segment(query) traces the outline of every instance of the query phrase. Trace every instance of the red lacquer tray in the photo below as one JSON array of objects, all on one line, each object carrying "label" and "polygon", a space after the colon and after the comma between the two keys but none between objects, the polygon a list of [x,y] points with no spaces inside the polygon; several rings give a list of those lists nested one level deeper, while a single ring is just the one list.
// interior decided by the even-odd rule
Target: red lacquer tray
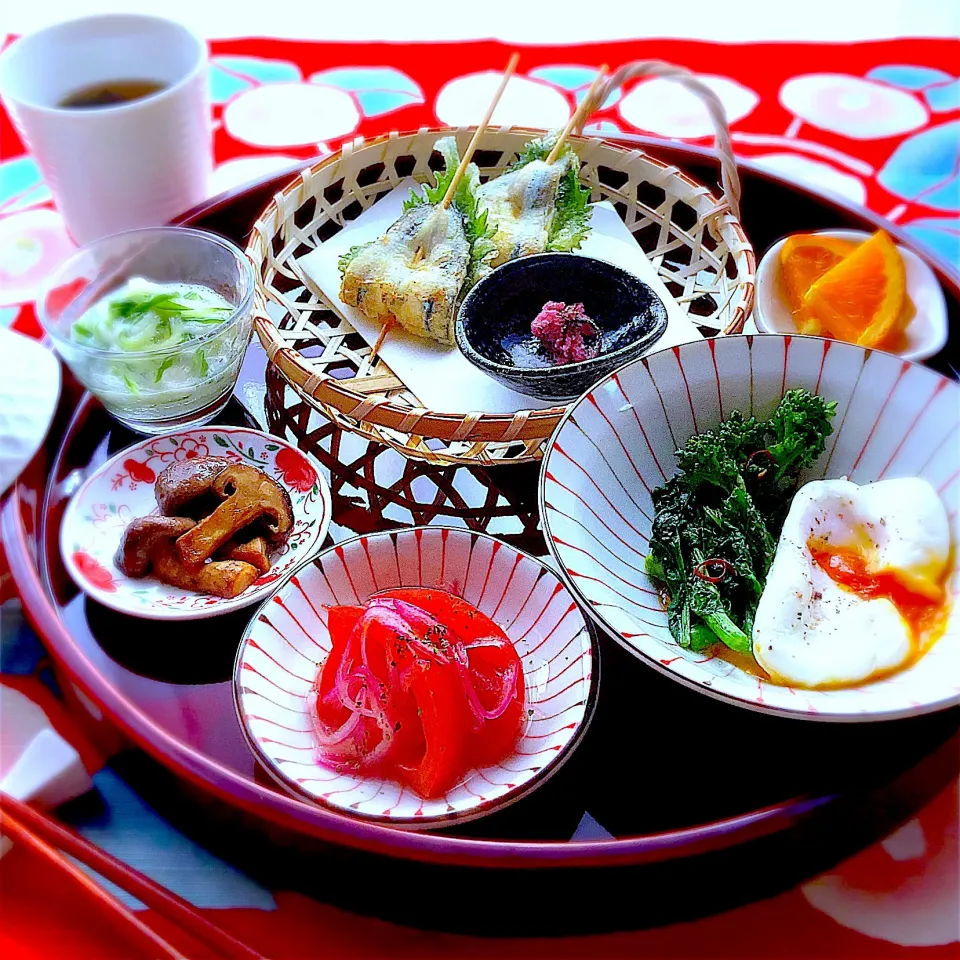
[{"label": "red lacquer tray", "polygon": [[[46,445],[14,488],[3,512],[3,543],[28,615],[53,656],[62,686],[84,693],[135,747],[115,763],[163,814],[274,888],[302,888],[325,900],[406,923],[496,933],[557,933],[649,925],[702,915],[774,893],[822,870],[892,828],[958,774],[960,709],[914,719],[878,724],[830,725],[767,717],[701,696],[656,673],[601,636],[600,699],[592,725],[571,761],[537,793],[501,813],[457,829],[420,835],[355,820],[296,800],[280,792],[248,751],[235,714],[230,680],[235,650],[249,611],[175,627],[126,618],[83,598],[67,577],[58,553],[59,524],[66,501],[88,470],[134,440],[68,377],[56,421]],[[432,468],[338,430],[287,389],[254,341],[225,421],[261,424],[311,450],[328,471],[333,495],[332,540],[375,529],[434,522],[487,530],[539,556],[545,552],[536,509],[537,466]],[[759,255],[785,233],[833,227],[886,228],[903,244],[918,249],[907,237],[866,211],[815,195],[744,164],[744,223]],[[266,201],[289,177],[280,175],[240,192],[215,198],[184,220],[241,241]],[[709,152],[651,141],[638,142],[705,181],[716,177]],[[952,330],[960,321],[958,276],[931,260],[946,293]],[[586,813],[611,837],[572,840]],[[946,372],[956,336],[931,364]]]}]

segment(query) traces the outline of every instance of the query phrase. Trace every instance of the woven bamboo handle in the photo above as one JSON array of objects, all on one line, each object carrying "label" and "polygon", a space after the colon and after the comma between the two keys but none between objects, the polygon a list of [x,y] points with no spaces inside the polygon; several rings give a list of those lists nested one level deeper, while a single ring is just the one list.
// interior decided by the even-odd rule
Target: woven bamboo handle
[{"label": "woven bamboo handle", "polygon": [[720,158],[723,197],[720,204],[713,212],[719,213],[727,209],[739,220],[740,212],[741,184],[731,145],[729,130],[724,109],[719,97],[689,70],[658,60],[639,60],[621,66],[603,83],[588,94],[589,106],[582,114],[576,129],[577,134],[581,133],[585,122],[607,99],[611,93],[633,79],[644,77],[661,77],[677,81],[701,99],[706,107],[714,125],[717,150]]}]

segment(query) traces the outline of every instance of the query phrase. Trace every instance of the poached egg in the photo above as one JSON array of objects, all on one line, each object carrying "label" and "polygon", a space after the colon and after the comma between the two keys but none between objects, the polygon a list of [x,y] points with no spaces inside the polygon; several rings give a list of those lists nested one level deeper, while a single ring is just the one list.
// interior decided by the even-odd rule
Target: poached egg
[{"label": "poached egg", "polygon": [[950,537],[947,513],[933,486],[918,477],[879,481],[861,486],[846,479],[813,481],[802,486],[792,501],[758,607],[753,630],[753,650],[757,661],[776,681],[794,686],[814,687],[856,684],[900,667],[920,650],[924,636],[944,602],[943,581],[949,558]]}]

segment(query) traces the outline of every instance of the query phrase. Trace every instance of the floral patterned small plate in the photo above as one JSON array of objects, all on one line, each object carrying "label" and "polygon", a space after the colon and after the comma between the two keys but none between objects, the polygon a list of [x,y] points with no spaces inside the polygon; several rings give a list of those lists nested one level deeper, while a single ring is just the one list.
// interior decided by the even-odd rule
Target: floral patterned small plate
[{"label": "floral patterned small plate", "polygon": [[[142,441],[120,452],[89,477],[71,499],[61,524],[60,545],[66,568],[79,587],[94,600],[116,611],[148,619],[185,620],[207,618],[260,602],[321,547],[332,515],[329,489],[314,460],[279,437],[247,428],[204,426]],[[214,455],[258,467],[287,489],[293,505],[294,527],[289,542],[272,555],[272,567],[239,596],[230,600],[213,597],[166,585],[149,576],[142,579],[127,578],[114,566],[113,558],[125,527],[134,518],[158,512],[153,486],[158,475],[173,462]]]}]

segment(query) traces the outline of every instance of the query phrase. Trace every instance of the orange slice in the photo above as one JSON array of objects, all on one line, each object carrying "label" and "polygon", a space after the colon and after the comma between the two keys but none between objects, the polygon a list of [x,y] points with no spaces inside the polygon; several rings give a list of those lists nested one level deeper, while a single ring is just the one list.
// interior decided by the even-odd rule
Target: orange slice
[{"label": "orange slice", "polygon": [[782,280],[799,332],[807,334],[818,334],[822,332],[820,324],[805,307],[804,298],[811,286],[832,268],[857,248],[854,242],[822,235],[798,234],[788,238],[781,249],[779,256]]},{"label": "orange slice", "polygon": [[904,263],[895,245],[887,233],[879,231],[814,282],[803,298],[804,309],[817,318],[826,332],[839,339],[869,347],[893,340],[908,322],[908,314],[905,310],[906,284]]}]

